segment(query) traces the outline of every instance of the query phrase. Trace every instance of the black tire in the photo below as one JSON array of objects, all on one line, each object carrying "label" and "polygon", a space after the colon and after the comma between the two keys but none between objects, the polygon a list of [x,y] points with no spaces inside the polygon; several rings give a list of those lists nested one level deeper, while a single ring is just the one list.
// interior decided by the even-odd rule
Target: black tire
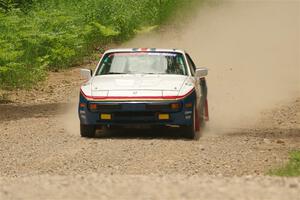
[{"label": "black tire", "polygon": [[202,94],[201,100],[200,113],[199,117],[200,121],[200,127],[203,128],[205,127],[205,121],[206,123],[205,116],[205,109],[207,97],[208,91],[206,80],[205,78],[201,79],[200,78],[200,83]]},{"label": "black tire", "polygon": [[95,126],[91,125],[86,125],[80,124],[80,131],[81,137],[90,138],[96,137],[95,136],[96,130]]},{"label": "black tire", "polygon": [[198,140],[200,137],[200,132],[198,131],[196,131],[196,127],[195,123],[196,117],[196,110],[194,106],[193,110],[192,121],[192,125],[188,126],[184,128],[184,133],[186,137],[187,138],[193,140]]},{"label": "black tire", "polygon": [[200,127],[203,128],[204,128],[206,123],[204,122],[206,122],[205,119],[205,110],[204,112],[205,108],[205,102],[204,102],[201,107],[200,110],[199,117],[200,123]]}]

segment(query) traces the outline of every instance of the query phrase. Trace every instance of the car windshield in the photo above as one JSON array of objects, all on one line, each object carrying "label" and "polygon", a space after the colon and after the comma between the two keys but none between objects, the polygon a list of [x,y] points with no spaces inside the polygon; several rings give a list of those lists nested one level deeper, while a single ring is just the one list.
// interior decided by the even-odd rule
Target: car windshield
[{"label": "car windshield", "polygon": [[120,53],[114,53],[106,54],[102,60],[98,69],[96,75],[119,74],[168,74],[187,75],[187,69],[185,61],[183,54],[179,53],[159,52],[124,52]]}]

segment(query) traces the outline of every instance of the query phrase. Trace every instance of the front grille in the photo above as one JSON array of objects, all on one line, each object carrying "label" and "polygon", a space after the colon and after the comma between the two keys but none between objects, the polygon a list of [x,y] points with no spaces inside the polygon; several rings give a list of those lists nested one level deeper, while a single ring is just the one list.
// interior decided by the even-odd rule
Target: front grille
[{"label": "front grille", "polygon": [[113,120],[117,122],[152,122],[156,121],[156,115],[158,115],[154,112],[143,111],[139,112],[115,112],[113,115]]},{"label": "front grille", "polygon": [[121,109],[121,105],[117,104],[98,104],[97,106],[97,110],[116,110]]},{"label": "front grille", "polygon": [[170,109],[170,104],[146,104],[146,109],[151,110],[166,110]]}]

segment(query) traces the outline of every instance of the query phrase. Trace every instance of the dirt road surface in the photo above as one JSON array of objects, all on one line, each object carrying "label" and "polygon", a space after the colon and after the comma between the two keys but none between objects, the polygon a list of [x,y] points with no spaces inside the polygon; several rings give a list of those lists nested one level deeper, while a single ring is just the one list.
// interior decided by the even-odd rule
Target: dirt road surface
[{"label": "dirt road surface", "polygon": [[[167,47],[172,46],[189,49],[199,64],[212,66],[209,78],[211,120],[207,125],[202,138],[198,141],[191,141],[183,138],[174,129],[158,130],[137,130],[99,131],[95,139],[80,139],[76,107],[76,102],[80,83],[79,68],[57,73],[51,73],[48,80],[31,91],[23,91],[11,92],[11,103],[0,105],[0,199],[191,199],[300,199],[300,178],[284,178],[264,176],[269,170],[280,166],[288,160],[288,151],[300,149],[300,128],[299,65],[299,23],[299,4],[296,0],[285,3],[266,1],[252,3],[246,2],[238,3],[234,1],[217,6],[201,9],[191,24],[182,25],[179,34],[173,28],[150,35],[138,37],[126,45]],[[252,27],[247,30],[239,24],[247,23]],[[165,40],[166,35],[173,36],[175,40]],[[275,49],[278,45],[285,49]],[[253,81],[249,82],[249,74]],[[225,35],[220,34],[221,29]]]}]

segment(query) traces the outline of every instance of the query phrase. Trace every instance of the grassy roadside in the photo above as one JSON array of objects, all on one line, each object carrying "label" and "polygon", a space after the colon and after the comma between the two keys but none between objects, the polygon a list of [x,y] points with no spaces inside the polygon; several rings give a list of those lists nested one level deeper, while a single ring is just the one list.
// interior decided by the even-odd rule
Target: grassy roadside
[{"label": "grassy roadside", "polygon": [[122,42],[127,40],[134,36],[137,32],[145,27],[158,26],[162,24],[173,15],[177,19],[177,15],[183,11],[191,8],[196,3],[203,2],[206,0],[192,0],[188,1],[176,0],[82,0],[75,1],[67,0],[59,0],[23,1],[27,4],[9,4],[12,0],[0,4],[0,89],[4,89],[29,88],[46,77],[48,71],[55,71],[82,63],[84,59],[91,56],[92,52],[99,51],[108,44]]},{"label": "grassy roadside", "polygon": [[289,162],[284,166],[280,168],[271,170],[268,173],[268,175],[277,176],[284,176],[291,177],[300,176],[300,151],[294,151],[290,153],[290,155]]}]

